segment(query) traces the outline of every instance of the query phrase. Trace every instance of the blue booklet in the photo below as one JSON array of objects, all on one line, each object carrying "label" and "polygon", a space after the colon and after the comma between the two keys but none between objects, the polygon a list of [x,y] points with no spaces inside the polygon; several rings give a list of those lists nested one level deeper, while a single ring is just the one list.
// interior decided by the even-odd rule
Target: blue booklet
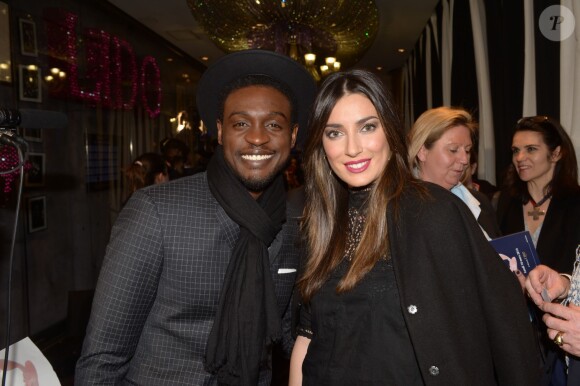
[{"label": "blue booklet", "polygon": [[512,272],[518,270],[527,276],[530,271],[540,264],[539,259],[530,234],[528,231],[523,231],[494,239],[489,241]]}]

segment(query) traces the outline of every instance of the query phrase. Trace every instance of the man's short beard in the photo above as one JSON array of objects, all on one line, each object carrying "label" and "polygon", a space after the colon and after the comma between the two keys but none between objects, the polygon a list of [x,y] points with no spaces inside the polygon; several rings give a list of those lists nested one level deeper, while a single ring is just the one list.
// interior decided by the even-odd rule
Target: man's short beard
[{"label": "man's short beard", "polygon": [[266,190],[272,183],[281,173],[285,168],[285,166],[281,166],[271,174],[265,178],[259,179],[249,179],[238,175],[238,177],[244,186],[248,191],[256,193],[260,193]]},{"label": "man's short beard", "polygon": [[288,156],[287,161],[283,163],[275,170],[270,174],[264,178],[258,179],[245,178],[239,174],[233,169],[237,177],[247,190],[254,193],[260,193],[265,191],[279,175],[281,175],[282,171],[285,170],[290,160],[290,156]]},{"label": "man's short beard", "polygon": [[249,191],[255,193],[260,193],[266,190],[271,184],[278,175],[279,174],[275,174],[265,179],[256,180],[246,179],[244,178],[240,179],[245,188]]}]

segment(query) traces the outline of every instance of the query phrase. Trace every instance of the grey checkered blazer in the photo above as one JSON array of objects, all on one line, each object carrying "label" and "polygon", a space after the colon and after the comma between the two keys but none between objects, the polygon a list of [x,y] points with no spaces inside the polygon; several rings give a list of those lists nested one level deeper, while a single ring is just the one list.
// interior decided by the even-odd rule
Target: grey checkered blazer
[{"label": "grey checkered blazer", "polygon": [[[149,187],[134,193],[115,223],[96,289],[92,312],[81,357],[77,363],[75,385],[133,384],[144,385],[216,385],[216,379],[204,371],[203,362],[207,338],[211,329],[231,251],[237,240],[240,228],[227,215],[210,193],[205,172],[163,184]],[[298,246],[298,219],[301,209],[289,204],[287,221],[282,230],[270,247],[271,267],[280,314],[283,318],[284,348],[290,353],[293,342],[290,332],[291,318],[291,297],[298,267],[301,250]],[[260,376],[260,384],[269,385],[271,375],[270,369],[263,369]]]}]

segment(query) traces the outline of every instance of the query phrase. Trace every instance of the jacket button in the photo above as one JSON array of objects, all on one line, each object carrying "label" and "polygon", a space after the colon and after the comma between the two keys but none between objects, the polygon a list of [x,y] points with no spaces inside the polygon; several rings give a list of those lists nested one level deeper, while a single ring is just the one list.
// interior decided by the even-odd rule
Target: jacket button
[{"label": "jacket button", "polygon": [[429,369],[429,371],[430,375],[435,376],[439,375],[439,368],[436,366],[431,366]]},{"label": "jacket button", "polygon": [[413,315],[417,313],[418,309],[416,305],[410,305],[408,308],[408,312]]}]

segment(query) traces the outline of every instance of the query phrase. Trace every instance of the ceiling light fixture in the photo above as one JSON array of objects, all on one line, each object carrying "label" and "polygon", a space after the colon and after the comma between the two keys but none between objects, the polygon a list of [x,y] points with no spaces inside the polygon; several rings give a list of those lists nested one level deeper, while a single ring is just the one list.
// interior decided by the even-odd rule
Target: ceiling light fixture
[{"label": "ceiling light fixture", "polygon": [[[309,66],[316,68],[316,57],[320,60],[329,57],[337,58],[338,65],[330,65],[328,71],[334,71],[342,67],[347,68],[357,63],[373,42],[378,32],[379,18],[375,0],[263,0],[253,1],[215,0],[186,0],[193,15],[211,39],[219,48],[228,53],[251,48],[268,50],[287,55]],[[314,63],[308,64],[304,54],[315,54]],[[329,65],[325,62],[317,64]]]}]

